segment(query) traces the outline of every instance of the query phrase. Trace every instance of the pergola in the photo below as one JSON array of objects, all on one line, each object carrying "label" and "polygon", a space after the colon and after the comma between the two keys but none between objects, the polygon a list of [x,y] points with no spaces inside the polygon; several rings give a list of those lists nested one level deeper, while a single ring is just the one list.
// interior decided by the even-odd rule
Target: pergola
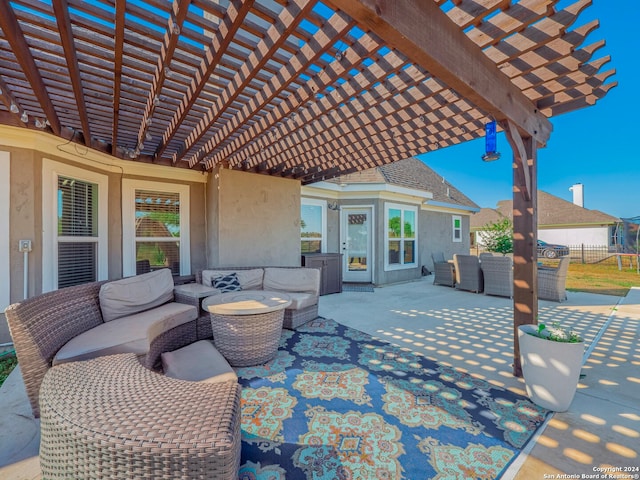
[{"label": "pergola", "polygon": [[[594,104],[617,83],[606,81],[615,71],[599,72],[610,57],[592,58],[605,42],[583,45],[588,34],[598,27],[598,21],[572,27],[591,0],[579,0],[571,4],[555,0],[176,0],[8,0],[0,2],[0,123],[47,131],[54,135],[126,160],[209,171],[217,166],[296,179],[305,184],[399,160],[481,137],[486,123],[494,119],[505,132],[513,151],[514,245],[514,331],[519,324],[535,322],[537,311],[536,270],[536,150],[547,142],[552,129],[549,117]],[[520,374],[517,349],[513,373]]]}]

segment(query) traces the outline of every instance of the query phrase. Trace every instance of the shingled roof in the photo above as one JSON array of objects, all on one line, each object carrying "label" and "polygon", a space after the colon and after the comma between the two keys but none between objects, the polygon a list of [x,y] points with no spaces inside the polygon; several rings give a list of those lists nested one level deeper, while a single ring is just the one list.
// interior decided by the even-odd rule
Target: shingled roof
[{"label": "shingled roof", "polygon": [[346,175],[330,180],[331,182],[344,184],[355,183],[384,183],[432,193],[433,198],[429,203],[457,206],[475,209],[479,209],[479,206],[423,162],[415,157],[412,157],[404,160]]},{"label": "shingled roof", "polygon": [[[618,223],[620,219],[597,210],[590,210],[543,191],[538,191],[538,226],[542,228],[552,226],[583,226],[608,225]],[[512,200],[502,200],[498,202],[497,209],[482,208],[480,212],[471,218],[471,230],[477,230],[489,223],[505,217],[512,218],[513,204]]]}]

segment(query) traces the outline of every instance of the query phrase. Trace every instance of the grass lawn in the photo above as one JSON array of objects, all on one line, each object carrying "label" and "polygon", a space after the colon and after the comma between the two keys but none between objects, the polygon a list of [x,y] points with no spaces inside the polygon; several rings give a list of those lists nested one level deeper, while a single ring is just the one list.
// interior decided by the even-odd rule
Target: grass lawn
[{"label": "grass lawn", "polygon": [[640,287],[640,275],[636,272],[635,265],[632,270],[627,266],[620,270],[613,264],[592,264],[570,263],[566,284],[566,290],[620,296],[625,296],[631,287]]},{"label": "grass lawn", "polygon": [[17,360],[14,354],[8,354],[0,357],[0,386],[2,385],[13,369],[17,364]]}]

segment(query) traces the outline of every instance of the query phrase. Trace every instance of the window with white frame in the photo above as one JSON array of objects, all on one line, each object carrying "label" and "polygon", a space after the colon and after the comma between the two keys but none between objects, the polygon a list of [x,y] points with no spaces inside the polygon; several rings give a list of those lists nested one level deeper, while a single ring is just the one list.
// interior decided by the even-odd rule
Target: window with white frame
[{"label": "window with white frame", "polygon": [[323,200],[319,200],[303,198],[301,201],[301,253],[322,253],[326,252],[326,215],[327,203]]},{"label": "window with white frame", "polygon": [[190,270],[189,231],[189,187],[184,185],[132,180],[123,180],[123,271],[125,275],[140,274],[163,268],[170,268],[173,275],[189,274]]},{"label": "window with white frame", "polygon": [[108,260],[107,229],[107,198],[108,178],[104,175],[45,159],[43,165],[43,292],[108,278],[107,265]]},{"label": "window with white frame", "polygon": [[386,247],[385,256],[385,265],[386,269],[394,269],[415,267],[417,263],[417,208],[410,206],[386,203],[385,206],[385,243]]},{"label": "window with white frame", "polygon": [[453,215],[452,218],[452,230],[453,234],[452,238],[453,242],[462,242],[462,218],[461,216]]}]

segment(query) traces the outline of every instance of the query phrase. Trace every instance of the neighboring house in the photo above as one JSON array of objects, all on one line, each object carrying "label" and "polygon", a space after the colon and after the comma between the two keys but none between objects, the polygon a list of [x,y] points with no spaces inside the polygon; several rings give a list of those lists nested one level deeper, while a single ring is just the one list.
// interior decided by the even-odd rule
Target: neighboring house
[{"label": "neighboring house", "polygon": [[[543,191],[538,191],[538,238],[546,242],[571,246],[607,247],[613,249],[620,243],[620,219],[597,210],[589,210],[578,204],[567,201]],[[505,217],[512,219],[513,215],[513,200],[503,200],[498,202],[497,209],[482,208],[479,213],[471,218],[472,245],[483,245],[479,234],[485,225],[492,223]],[[583,202],[574,196],[574,201],[578,203]]]},{"label": "neighboring house", "polygon": [[342,253],[342,276],[344,282],[362,282],[378,285],[420,278],[423,265],[433,271],[431,252],[442,251],[448,259],[455,253],[469,253],[469,239],[470,217],[480,209],[477,205],[420,160],[411,158],[383,166],[302,187],[301,230],[301,253]]}]

